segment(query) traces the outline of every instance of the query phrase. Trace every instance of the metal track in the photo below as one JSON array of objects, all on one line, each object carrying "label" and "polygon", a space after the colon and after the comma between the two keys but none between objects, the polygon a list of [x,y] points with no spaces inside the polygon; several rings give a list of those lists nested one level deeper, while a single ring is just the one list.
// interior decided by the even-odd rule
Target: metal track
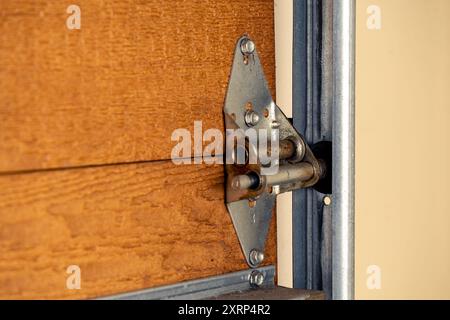
[{"label": "metal track", "polygon": [[293,193],[293,241],[294,287],[326,291],[327,298],[340,299],[352,299],[354,295],[354,135],[354,38],[355,0],[295,0],[294,5],[293,99],[293,122],[295,127],[306,139],[309,144],[314,144],[320,141],[333,141],[333,157],[332,207],[325,205],[323,200],[326,195],[314,190],[298,190]]},{"label": "metal track", "polygon": [[355,68],[355,0],[339,0],[333,2],[333,29],[334,33],[333,44],[333,69],[334,79],[333,106],[334,110],[333,117],[333,205],[332,209],[333,229],[332,247],[333,257],[333,299],[354,299],[354,189],[355,161],[354,157],[355,143],[355,124],[354,115],[355,109],[354,92],[355,80],[354,76]]},{"label": "metal track", "polygon": [[264,279],[260,287],[274,287],[275,266],[268,266],[259,268],[237,272],[190,281],[182,282],[171,285],[159,287],[100,298],[99,300],[195,300],[211,298],[230,293],[243,291],[252,289],[250,282],[250,276],[255,270],[261,272],[264,277]]}]

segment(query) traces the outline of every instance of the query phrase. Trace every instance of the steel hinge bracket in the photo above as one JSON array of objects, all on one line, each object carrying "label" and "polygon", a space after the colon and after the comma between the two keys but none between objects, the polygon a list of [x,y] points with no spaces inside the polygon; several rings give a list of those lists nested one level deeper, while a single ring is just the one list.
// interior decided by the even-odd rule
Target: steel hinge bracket
[{"label": "steel hinge bracket", "polygon": [[273,100],[262,68],[254,42],[247,36],[243,36],[237,41],[224,107],[224,113],[226,133],[226,151],[225,178],[226,205],[233,222],[245,258],[250,267],[255,268],[263,262],[265,246],[277,194],[297,189],[314,186],[325,173],[324,165],[317,159],[301,135],[294,128],[288,119]]}]

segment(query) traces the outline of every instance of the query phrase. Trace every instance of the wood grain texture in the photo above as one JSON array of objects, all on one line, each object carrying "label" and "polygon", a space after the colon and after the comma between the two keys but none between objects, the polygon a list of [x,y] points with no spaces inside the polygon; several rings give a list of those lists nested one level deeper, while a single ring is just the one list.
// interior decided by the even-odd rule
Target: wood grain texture
[{"label": "wood grain texture", "polygon": [[[169,161],[145,162],[169,159],[172,147],[171,134],[175,128],[192,129],[195,120],[203,120],[203,129],[223,127],[222,109],[236,40],[244,33],[249,33],[255,41],[271,88],[274,88],[274,40],[272,0],[186,0],[164,1],[122,0],[76,0],[81,9],[81,30],[67,30],[66,25],[68,2],[56,0],[1,0],[0,8],[0,298],[91,298],[247,269],[235,232],[224,204],[223,166],[175,166]],[[69,265],[81,266],[81,290],[66,290],[66,270]],[[267,264],[275,263],[275,227],[273,221],[267,246]]]},{"label": "wood grain texture", "polygon": [[245,32],[255,39],[272,93],[274,86],[274,33],[272,0],[186,0],[164,1],[122,0],[76,0],[81,9],[81,30],[68,30],[66,25],[68,1],[51,0],[1,0],[0,5],[0,146],[0,172],[139,161],[170,159],[172,131],[177,128],[192,128],[194,120],[202,120],[204,129],[212,127],[223,128],[222,109],[236,40]]},{"label": "wood grain texture", "polygon": [[[87,298],[107,295],[247,269],[234,229],[224,204],[222,166],[191,165],[176,166],[170,162],[154,162],[146,164],[135,164],[0,176],[0,298]],[[69,265],[78,265],[81,269],[81,290],[66,290],[66,270]],[[275,227],[273,221],[267,246],[266,264],[275,264]]]}]

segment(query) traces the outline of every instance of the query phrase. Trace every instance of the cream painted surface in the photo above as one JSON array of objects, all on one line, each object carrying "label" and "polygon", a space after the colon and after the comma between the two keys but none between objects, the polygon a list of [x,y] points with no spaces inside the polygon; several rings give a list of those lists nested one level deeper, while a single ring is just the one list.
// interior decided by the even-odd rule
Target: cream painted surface
[{"label": "cream painted surface", "polygon": [[[356,298],[364,299],[450,299],[450,63],[450,0],[357,0],[356,113]],[[382,15],[381,31],[367,30],[366,23],[368,15],[366,11],[369,5],[379,5]],[[371,265],[378,265],[381,271],[381,290],[369,290],[366,285],[367,279],[366,269]]]},{"label": "cream painted surface", "polygon": [[[293,0],[274,0],[275,16],[276,68],[276,101],[287,117],[292,117],[292,71],[293,25]],[[282,194],[277,197],[277,280],[279,286],[292,287],[293,283],[292,237],[292,193],[288,193]]]},{"label": "cream painted surface", "polygon": [[288,118],[292,117],[292,64],[293,60],[292,56],[293,50],[293,0],[274,0],[275,20],[275,43],[276,65],[276,93],[277,103]]}]

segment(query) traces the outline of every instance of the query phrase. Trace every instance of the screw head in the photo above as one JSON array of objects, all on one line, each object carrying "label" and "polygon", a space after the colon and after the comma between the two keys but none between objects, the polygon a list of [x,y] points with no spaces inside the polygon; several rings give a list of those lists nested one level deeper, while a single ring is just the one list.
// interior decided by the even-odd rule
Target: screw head
[{"label": "screw head", "polygon": [[257,270],[255,270],[250,274],[249,281],[252,286],[258,287],[262,285],[263,285],[265,278],[263,273]]},{"label": "screw head", "polygon": [[254,249],[250,252],[249,256],[249,260],[252,266],[256,266],[255,267],[259,265],[263,262],[264,258],[264,253],[256,249]]},{"label": "screw head", "polygon": [[245,112],[245,121],[247,125],[251,127],[256,125],[258,124],[260,120],[260,117],[255,111],[249,110]]},{"label": "screw head", "polygon": [[249,39],[243,39],[241,43],[241,52],[246,55],[253,54],[253,53],[255,50],[255,45],[253,41]]}]

